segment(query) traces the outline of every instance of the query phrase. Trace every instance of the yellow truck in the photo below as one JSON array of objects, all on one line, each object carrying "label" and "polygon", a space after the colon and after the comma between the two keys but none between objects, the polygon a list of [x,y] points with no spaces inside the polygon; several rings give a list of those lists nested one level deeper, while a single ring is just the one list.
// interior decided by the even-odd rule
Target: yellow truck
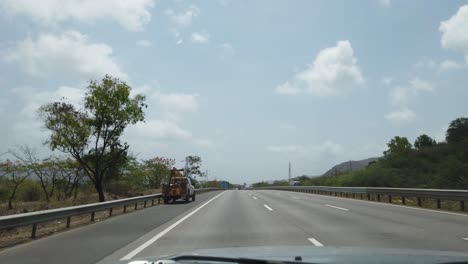
[{"label": "yellow truck", "polygon": [[194,187],[191,183],[189,178],[184,176],[178,169],[174,168],[170,171],[169,179],[163,180],[162,185],[162,192],[163,198],[165,205],[171,201],[174,203],[179,199],[184,199],[187,204],[190,200],[195,201],[196,196]]}]

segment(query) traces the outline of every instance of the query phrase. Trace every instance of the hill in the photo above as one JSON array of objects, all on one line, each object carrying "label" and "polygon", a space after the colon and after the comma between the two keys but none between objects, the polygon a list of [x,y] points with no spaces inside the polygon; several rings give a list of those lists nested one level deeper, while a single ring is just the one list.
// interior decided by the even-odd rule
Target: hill
[{"label": "hill", "polygon": [[367,167],[369,163],[373,161],[376,161],[380,158],[372,157],[374,158],[363,159],[365,160],[351,161],[347,161],[336,165],[323,174],[322,176],[335,176],[341,174],[363,169]]}]

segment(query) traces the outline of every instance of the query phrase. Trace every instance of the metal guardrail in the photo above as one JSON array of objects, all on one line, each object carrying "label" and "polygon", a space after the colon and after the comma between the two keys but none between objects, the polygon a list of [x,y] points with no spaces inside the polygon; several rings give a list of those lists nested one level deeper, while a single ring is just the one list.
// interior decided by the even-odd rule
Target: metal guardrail
[{"label": "metal guardrail", "polygon": [[337,196],[347,196],[351,194],[352,198],[356,198],[356,194],[360,195],[360,199],[365,199],[370,200],[373,198],[378,201],[382,201],[383,196],[387,196],[388,203],[392,203],[394,197],[401,197],[402,204],[406,204],[406,198],[417,198],[417,206],[422,206],[422,199],[432,199],[436,201],[436,206],[439,210],[441,207],[441,200],[454,201],[459,201],[460,210],[465,210],[465,202],[468,201],[468,190],[456,190],[434,189],[423,189],[401,188],[388,188],[366,187],[342,187],[320,186],[271,186],[269,187],[260,187],[254,189],[280,190],[301,192],[319,194]]},{"label": "metal guardrail", "polygon": [[[135,210],[137,209],[139,203],[143,203],[143,207],[146,208],[150,200],[152,206],[154,206],[156,199],[158,204],[161,204],[162,194],[154,194],[152,195],[141,196],[104,202],[62,208],[18,214],[4,216],[0,216],[0,230],[13,228],[21,226],[32,225],[32,229],[31,238],[36,238],[37,225],[42,223],[59,219],[67,219],[66,223],[66,227],[69,228],[71,223],[71,217],[74,216],[90,213],[91,222],[94,222],[95,213],[99,211],[109,210],[109,217],[112,216],[113,209],[119,207],[123,207],[123,213],[126,213],[128,205],[133,205]],[[204,188],[195,190],[196,194],[202,193],[208,191],[223,190],[219,188]]]}]

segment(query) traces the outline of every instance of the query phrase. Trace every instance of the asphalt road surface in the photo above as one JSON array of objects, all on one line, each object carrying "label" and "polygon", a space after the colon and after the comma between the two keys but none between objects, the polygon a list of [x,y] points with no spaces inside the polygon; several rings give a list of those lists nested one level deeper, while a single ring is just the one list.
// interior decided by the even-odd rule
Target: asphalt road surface
[{"label": "asphalt road surface", "polygon": [[468,215],[335,197],[280,191],[233,191],[213,192],[199,195],[197,202],[189,204],[165,205],[118,217],[102,222],[20,246],[0,253],[0,263],[109,263],[123,259],[172,254],[190,250],[228,247],[271,246],[290,245],[371,247],[424,249],[437,250],[468,251]]}]

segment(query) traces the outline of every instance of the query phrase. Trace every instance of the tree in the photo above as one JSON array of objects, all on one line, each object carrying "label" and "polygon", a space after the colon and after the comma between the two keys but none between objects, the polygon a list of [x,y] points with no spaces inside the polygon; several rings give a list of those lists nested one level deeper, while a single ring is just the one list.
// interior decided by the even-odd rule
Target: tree
[{"label": "tree", "polygon": [[154,157],[154,158],[143,161],[144,167],[147,174],[148,183],[148,187],[155,189],[160,187],[160,183],[162,179],[168,177],[170,169],[175,165],[175,159],[166,158],[162,157]]},{"label": "tree", "polygon": [[416,139],[414,145],[417,150],[422,150],[420,149],[431,147],[436,145],[437,144],[436,141],[427,135],[426,134],[422,134]]},{"label": "tree", "polygon": [[446,139],[447,143],[460,143],[464,141],[466,139],[468,139],[468,118],[464,117],[462,117],[454,120],[450,123],[446,133]]},{"label": "tree", "polygon": [[198,176],[202,177],[204,175],[203,174],[200,169],[201,167],[202,161],[200,157],[198,156],[187,156],[186,159],[186,169],[185,174],[187,177],[191,177],[196,178],[196,176]]},{"label": "tree", "polygon": [[93,184],[99,196],[99,201],[105,201],[105,186],[106,180],[114,169],[125,161],[129,145],[121,141],[121,137],[127,126],[144,121],[144,113],[143,108],[147,107],[144,96],[138,94],[130,98],[131,87],[124,82],[106,75],[100,83],[90,80],[83,102],[82,110],[71,104],[62,101],[43,105],[39,110],[44,120],[46,126],[52,133],[47,143],[52,150],[58,150],[71,155],[80,165],[89,179]]},{"label": "tree", "polygon": [[9,160],[5,160],[7,161],[0,163],[0,171],[1,177],[5,177],[7,183],[11,185],[10,190],[8,197],[8,208],[9,210],[13,209],[12,202],[15,198],[17,191],[19,187],[31,174],[31,170],[28,169],[28,167],[18,161],[14,162]]},{"label": "tree", "polygon": [[384,155],[396,155],[403,154],[408,152],[412,149],[412,145],[411,144],[406,137],[402,137],[396,136],[394,138],[390,140],[390,141],[387,145],[389,149],[386,151],[384,151]]},{"label": "tree", "polygon": [[45,198],[47,203],[49,203],[50,199],[53,195],[55,190],[55,185],[56,185],[60,168],[56,166],[56,158],[51,157],[43,160],[39,159],[35,151],[27,146],[17,146],[15,150],[10,150],[10,152],[14,157],[22,162],[27,165],[39,180],[40,185]]}]

